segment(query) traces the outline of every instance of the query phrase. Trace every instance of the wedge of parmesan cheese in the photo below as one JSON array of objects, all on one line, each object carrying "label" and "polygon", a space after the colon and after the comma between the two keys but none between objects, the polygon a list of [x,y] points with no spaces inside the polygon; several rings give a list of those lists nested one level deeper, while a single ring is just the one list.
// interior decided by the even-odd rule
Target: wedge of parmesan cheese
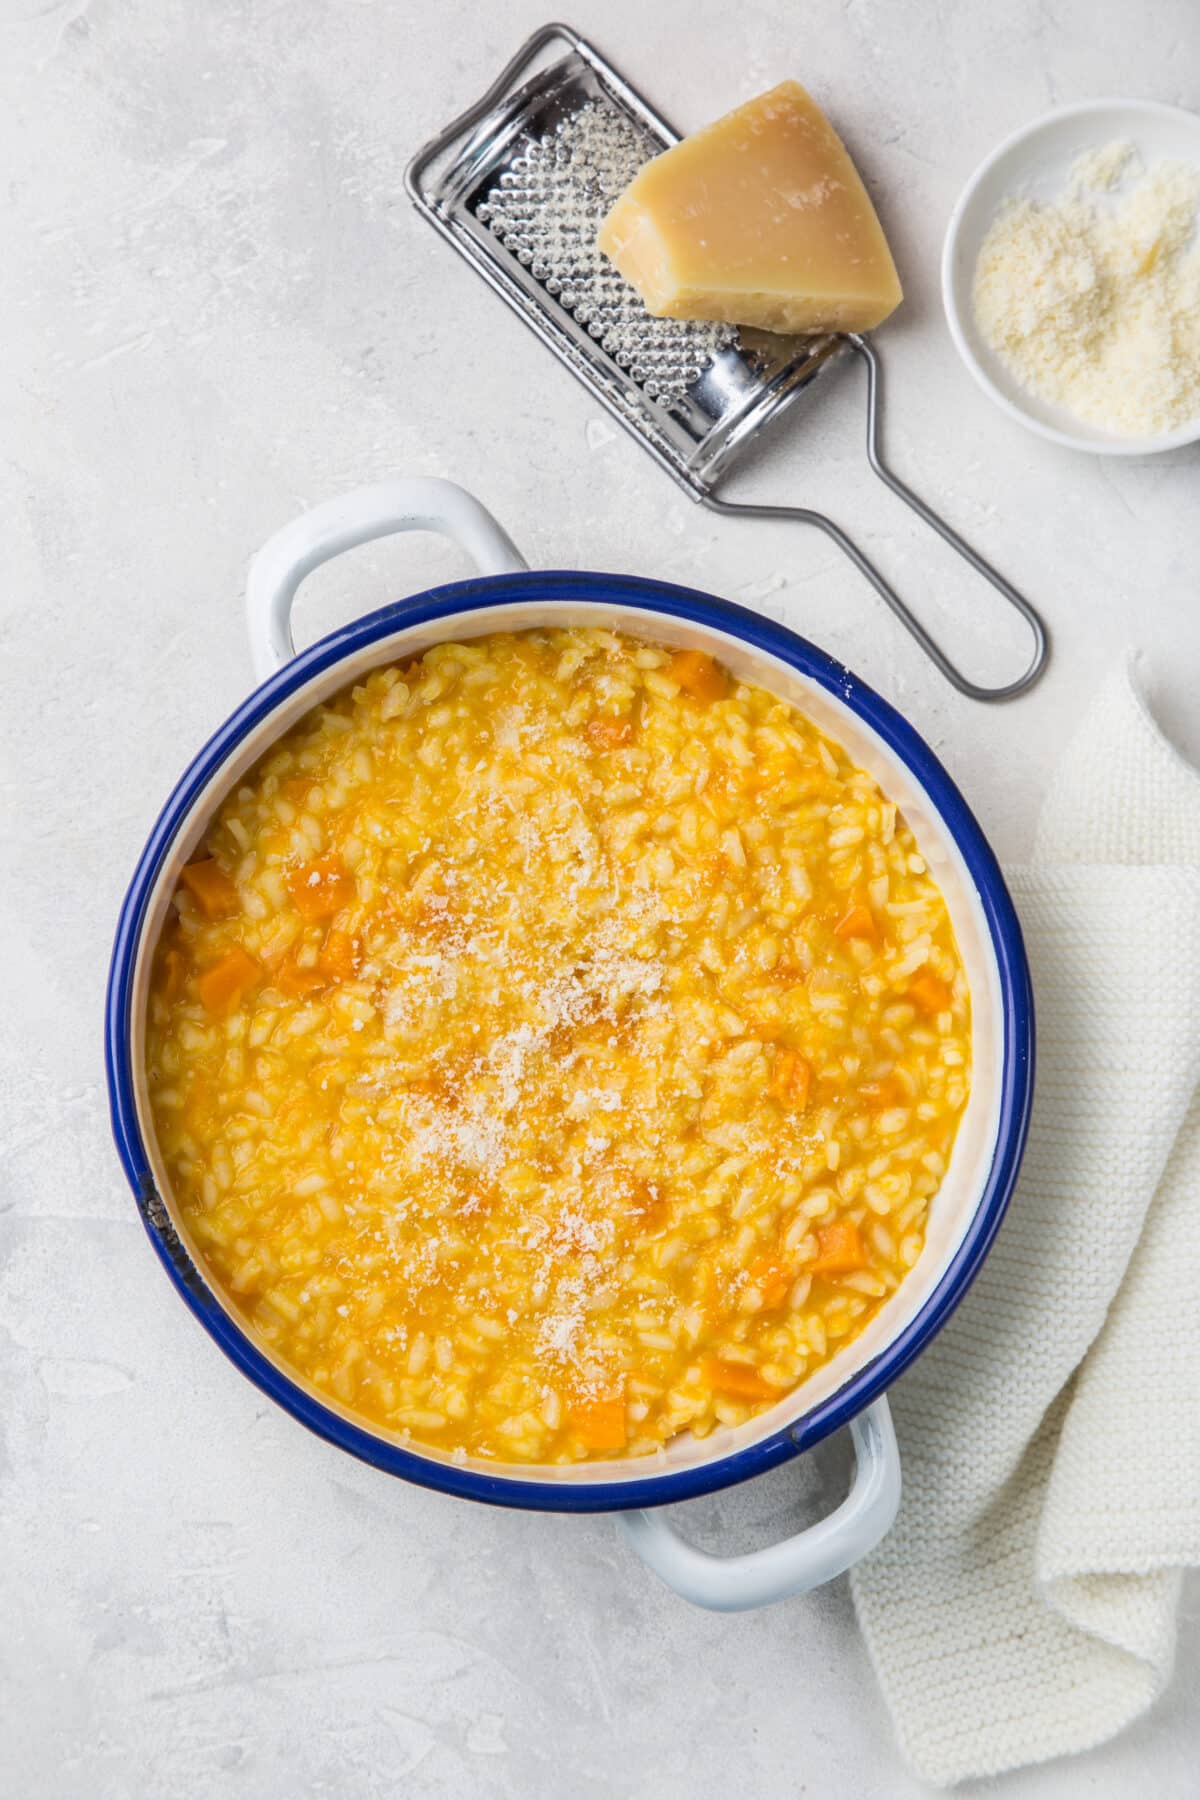
[{"label": "wedge of parmesan cheese", "polygon": [[846,149],[819,107],[798,83],[788,81],[754,99],[645,164],[600,227],[599,245],[657,316],[725,321],[782,333],[867,330],[881,323],[901,301],[903,291],[875,209]]}]

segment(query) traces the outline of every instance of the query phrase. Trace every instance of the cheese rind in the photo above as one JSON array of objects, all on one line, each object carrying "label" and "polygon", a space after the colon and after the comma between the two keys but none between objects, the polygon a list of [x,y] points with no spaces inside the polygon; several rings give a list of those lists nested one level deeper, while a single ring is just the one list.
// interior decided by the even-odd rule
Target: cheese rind
[{"label": "cheese rind", "polygon": [[657,316],[725,321],[783,333],[869,330],[881,322],[899,305],[903,291],[875,209],[846,149],[819,107],[798,83],[788,81],[754,99],[647,163],[612,208],[599,231],[599,247],[641,294],[649,312]]}]

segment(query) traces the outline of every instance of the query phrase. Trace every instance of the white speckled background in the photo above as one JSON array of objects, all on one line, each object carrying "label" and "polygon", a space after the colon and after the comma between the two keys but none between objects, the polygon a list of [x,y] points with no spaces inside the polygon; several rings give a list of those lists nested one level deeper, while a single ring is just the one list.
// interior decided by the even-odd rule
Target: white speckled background
[{"label": "white speckled background", "polygon": [[[730,1794],[905,1800],[923,1791],[902,1773],[842,1585],[755,1617],[706,1617],[655,1586],[606,1523],[494,1513],[406,1488],[312,1440],[234,1374],[174,1297],[144,1238],[109,1143],[99,1053],[102,988],[114,915],[135,855],[180,765],[250,685],[239,590],[254,546],[305,503],[392,471],[448,474],[477,489],[535,563],[628,570],[689,582],[765,607],[829,646],[900,704],[949,762],[1003,854],[1027,848],[1040,787],[1099,676],[1126,642],[1143,645],[1163,715],[1185,747],[1200,753],[1197,452],[1108,464],[1056,451],[998,417],[957,364],[939,313],[936,272],[942,230],[961,183],[997,138],[1052,104],[1116,92],[1200,105],[1200,28],[1190,1],[1056,0],[960,5],[575,0],[573,18],[685,128],[790,73],[829,105],[867,173],[894,241],[909,300],[883,336],[895,464],[1041,603],[1056,635],[1056,664],[1035,697],[997,714],[954,697],[829,545],[800,528],[719,521],[690,506],[408,208],[400,176],[411,148],[478,92],[543,14],[545,2],[239,5],[230,0],[8,0],[0,13],[0,515],[4,519],[0,1056],[0,1356],[4,1432],[0,1474],[0,1791],[16,1800],[180,1800],[186,1796],[636,1796],[640,1800],[722,1800]],[[980,671],[998,674],[1015,645],[990,598],[870,478],[861,459],[861,378],[846,368],[779,435],[758,491],[832,507]],[[1198,1593],[1191,1587],[1175,1688],[1154,1715],[1115,1745],[1079,1761],[987,1785],[1001,1800],[1193,1794],[1200,1758]],[[362,552],[310,582],[300,607],[303,634],[464,569],[446,545],[413,538]],[[835,1491],[843,1471],[838,1449],[694,1512],[727,1542],[783,1531]]]}]

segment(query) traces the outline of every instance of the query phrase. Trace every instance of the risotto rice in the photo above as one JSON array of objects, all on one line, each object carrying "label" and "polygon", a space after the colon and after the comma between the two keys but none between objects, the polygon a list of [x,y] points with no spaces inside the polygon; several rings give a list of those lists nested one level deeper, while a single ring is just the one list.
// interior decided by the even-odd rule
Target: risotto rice
[{"label": "risotto rice", "polygon": [[404,666],[381,669],[307,716],[227,798],[181,883],[153,965],[146,1059],[155,1129],[172,1188],[199,1256],[253,1331],[305,1379],[372,1424],[459,1456],[545,1464],[652,1453],[677,1433],[737,1424],[779,1400],[860,1332],[914,1265],[970,1087],[970,997],[945,904],[909,828],[871,778],[794,709],[703,656],[578,627],[447,643]]}]

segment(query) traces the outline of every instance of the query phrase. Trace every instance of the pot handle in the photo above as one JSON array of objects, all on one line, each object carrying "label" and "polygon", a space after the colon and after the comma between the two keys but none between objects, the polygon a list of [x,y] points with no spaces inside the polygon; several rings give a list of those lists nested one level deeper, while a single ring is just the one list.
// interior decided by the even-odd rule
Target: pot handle
[{"label": "pot handle", "polygon": [[897,1444],[886,1398],[880,1397],[849,1424],[857,1464],[849,1495],[832,1514],[783,1542],[746,1554],[723,1558],[698,1549],[680,1537],[659,1510],[622,1514],[620,1522],[634,1550],[657,1575],[685,1599],[711,1610],[729,1612],[753,1609],[813,1589],[845,1571],[874,1548],[893,1524],[900,1501],[901,1475]]},{"label": "pot handle", "polygon": [[484,575],[521,572],[528,566],[506,534],[477,499],[458,485],[438,478],[398,478],[348,492],[297,517],[271,537],[253,559],[248,574],[246,596],[248,629],[256,678],[262,682],[295,655],[291,629],[291,610],[296,593],[304,578],[323,563],[356,546],[397,532],[436,530],[461,545]]}]

